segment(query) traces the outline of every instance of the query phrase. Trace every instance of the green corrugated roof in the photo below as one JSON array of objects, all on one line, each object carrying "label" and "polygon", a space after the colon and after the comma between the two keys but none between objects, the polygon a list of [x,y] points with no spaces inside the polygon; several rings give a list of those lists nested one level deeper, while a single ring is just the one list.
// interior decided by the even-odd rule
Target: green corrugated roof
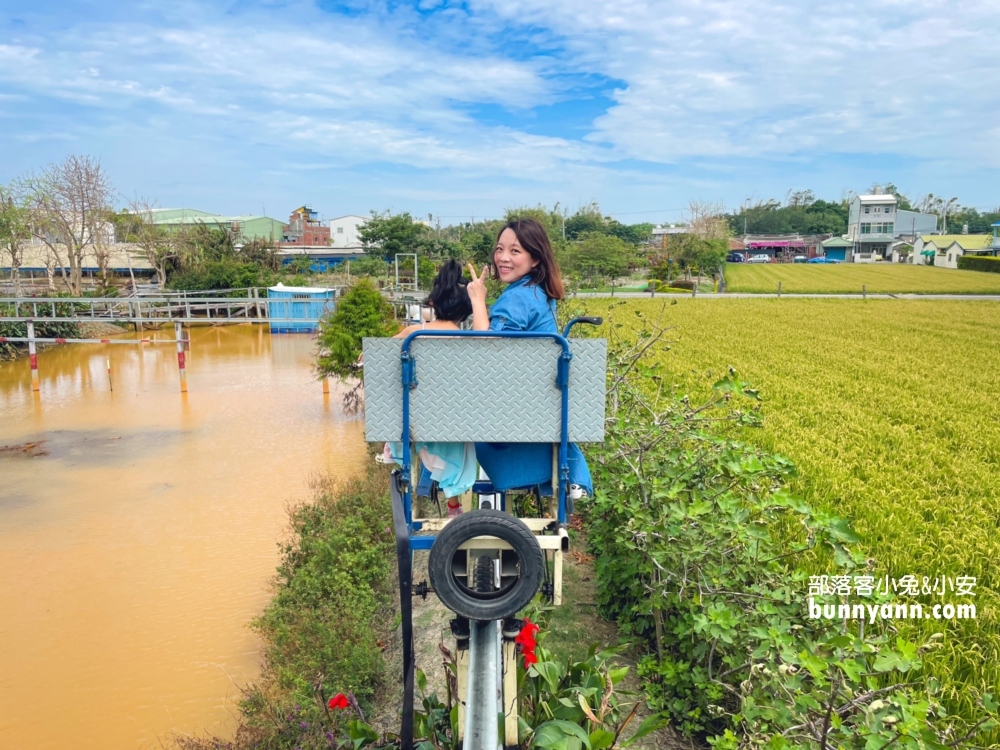
[{"label": "green corrugated roof", "polygon": [[939,249],[943,249],[954,243],[958,243],[964,250],[979,250],[992,247],[993,237],[990,235],[922,235],[921,238],[925,243],[932,243]]},{"label": "green corrugated roof", "polygon": [[821,242],[821,246],[825,248],[836,247],[852,247],[854,243],[842,237],[833,237]]}]

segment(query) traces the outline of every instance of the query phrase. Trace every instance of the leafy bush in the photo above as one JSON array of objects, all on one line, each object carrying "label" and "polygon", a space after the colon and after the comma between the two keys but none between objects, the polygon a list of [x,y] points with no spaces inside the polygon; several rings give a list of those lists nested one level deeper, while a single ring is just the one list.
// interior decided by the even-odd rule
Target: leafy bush
[{"label": "leafy bush", "polygon": [[[35,324],[35,336],[41,338],[77,338],[81,337],[79,324],[68,322],[59,323],[53,322],[40,322]],[[7,337],[27,337],[27,323],[0,322],[0,338]],[[20,353],[27,351],[27,343],[0,342],[0,360],[14,358]],[[71,312],[70,305],[63,305],[59,302],[58,306],[67,308],[64,314]]]},{"label": "leafy bush", "polygon": [[229,258],[220,260],[211,260],[170,275],[169,287],[178,290],[207,290],[244,289],[250,287],[268,286],[274,283],[277,277],[274,271],[255,262],[243,262]]},{"label": "leafy bush", "polygon": [[692,290],[696,287],[697,283],[694,279],[684,279],[673,279],[669,284],[669,287],[676,289]]},{"label": "leafy bush", "polygon": [[343,379],[360,375],[357,363],[362,351],[362,338],[367,337],[383,337],[393,335],[397,330],[393,307],[380,293],[371,280],[364,278],[357,280],[352,286],[338,301],[335,309],[320,321],[319,343],[320,347],[316,367],[321,377],[334,376]]},{"label": "leafy bush", "polygon": [[886,622],[878,629],[805,616],[806,561],[832,560],[845,575],[865,564],[849,547],[857,540],[843,519],[814,509],[782,488],[795,469],[786,459],[750,448],[729,436],[726,428],[758,425],[758,395],[733,372],[715,383],[712,398],[696,406],[664,389],[660,370],[644,366],[639,358],[653,349],[665,329],[649,323],[631,346],[615,344],[610,355],[609,423],[605,443],[591,453],[597,495],[583,506],[598,577],[598,605],[627,632],[647,639],[651,652],[639,665],[650,707],[669,717],[679,729],[727,750],[742,747],[821,747],[880,748],[896,742],[905,747],[957,747],[995,726],[996,704],[987,692],[978,697],[983,716],[975,725],[948,716],[936,699],[937,682],[920,680],[923,654],[937,643],[915,644],[894,636]]},{"label": "leafy bush", "polygon": [[1000,273],[1000,257],[964,255],[958,258],[957,264],[959,269],[980,271],[996,273]]}]

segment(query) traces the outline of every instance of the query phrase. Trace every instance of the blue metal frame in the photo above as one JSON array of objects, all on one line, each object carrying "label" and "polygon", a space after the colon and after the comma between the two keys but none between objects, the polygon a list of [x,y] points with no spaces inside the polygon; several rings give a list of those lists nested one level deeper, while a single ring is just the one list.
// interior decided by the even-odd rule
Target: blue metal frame
[{"label": "blue metal frame", "polygon": [[413,536],[413,532],[419,530],[423,524],[413,522],[412,514],[411,475],[411,446],[409,434],[410,408],[410,390],[417,386],[416,361],[410,350],[411,343],[416,337],[437,336],[483,338],[545,338],[560,344],[562,351],[557,363],[556,384],[561,389],[561,420],[558,459],[559,474],[558,491],[558,520],[561,526],[566,520],[566,497],[569,484],[568,444],[569,394],[569,366],[572,356],[567,338],[570,329],[577,320],[573,319],[566,327],[562,335],[555,333],[516,331],[472,331],[420,330],[409,334],[403,342],[401,350],[401,362],[403,393],[402,433],[403,455],[402,473],[405,479],[403,504],[412,550],[422,549],[429,550],[437,536]]}]

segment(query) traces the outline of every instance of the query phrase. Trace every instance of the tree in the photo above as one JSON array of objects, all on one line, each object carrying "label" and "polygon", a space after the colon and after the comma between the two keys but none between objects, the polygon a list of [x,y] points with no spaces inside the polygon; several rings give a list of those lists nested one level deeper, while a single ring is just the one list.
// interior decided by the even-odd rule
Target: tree
[{"label": "tree", "polygon": [[810,189],[795,191],[790,189],[786,195],[786,202],[789,207],[805,207],[811,205],[815,200],[815,193]]},{"label": "tree", "polygon": [[582,235],[589,233],[604,233],[606,229],[606,223],[597,203],[592,203],[581,208],[573,215],[565,219],[565,235],[567,240],[573,240],[580,239]]},{"label": "tree", "polygon": [[558,203],[551,211],[542,206],[509,208],[505,210],[504,222],[519,219],[532,218],[539,222],[545,229],[553,249],[557,254],[566,246],[563,237],[563,221],[567,221],[559,211]]},{"label": "tree", "polygon": [[748,199],[738,211],[725,217],[731,232],[738,234],[777,234],[790,233],[839,235],[846,232],[849,207],[849,200],[834,202],[815,198],[812,190],[788,191],[786,206],[775,200],[752,202]]},{"label": "tree", "polygon": [[614,219],[609,219],[606,224],[606,230],[608,234],[617,237],[625,242],[635,246],[647,243],[652,239],[652,232],[655,226],[651,223],[642,223],[630,225],[623,224]]},{"label": "tree", "polygon": [[564,252],[564,265],[566,270],[586,280],[609,278],[615,278],[620,275],[628,268],[629,256],[629,246],[619,238],[598,232],[592,231],[581,234],[578,242],[571,244]]},{"label": "tree", "polygon": [[496,233],[483,226],[463,233],[460,243],[462,257],[466,260],[470,260],[480,265],[487,264],[491,262],[496,242]]},{"label": "tree", "polygon": [[[98,162],[87,156],[69,156],[61,163],[48,166],[40,175],[27,180],[33,235],[45,244],[59,265],[63,281],[70,293],[79,296],[82,292],[82,272],[85,255],[99,245],[98,256],[104,254],[105,260],[102,270],[106,278],[106,245],[110,242],[113,189],[109,178]],[[69,277],[65,274],[68,265]]]},{"label": "tree", "polygon": [[31,239],[30,214],[22,191],[16,182],[8,187],[0,186],[0,259],[5,255],[9,257],[11,262],[10,277],[14,287],[14,296],[21,297],[21,291],[19,269],[23,261],[23,245]]},{"label": "tree", "polygon": [[[366,337],[385,337],[393,335],[398,329],[392,305],[384,298],[370,279],[361,278],[339,299],[335,310],[320,320],[319,342],[315,369],[321,378],[333,376],[344,382],[350,377],[363,377],[363,372],[357,365],[362,352],[362,340]],[[360,403],[359,384],[344,395],[345,406],[356,408]]]},{"label": "tree", "polygon": [[382,258],[392,263],[396,254],[417,252],[428,229],[425,225],[414,222],[412,216],[407,212],[393,216],[389,211],[383,213],[372,211],[372,216],[360,229],[358,235],[364,250],[371,257]]},{"label": "tree", "polygon": [[178,233],[169,231],[165,226],[156,224],[152,220],[153,203],[140,196],[130,201],[127,209],[116,214],[114,221],[118,239],[137,246],[146,260],[155,271],[160,288],[166,288],[168,265],[178,258]]}]

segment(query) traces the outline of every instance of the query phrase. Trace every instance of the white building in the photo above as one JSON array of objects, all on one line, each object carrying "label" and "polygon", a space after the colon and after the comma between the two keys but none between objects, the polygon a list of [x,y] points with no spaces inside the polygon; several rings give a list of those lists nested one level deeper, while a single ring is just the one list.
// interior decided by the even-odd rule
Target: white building
[{"label": "white building", "polygon": [[355,250],[361,250],[361,242],[358,236],[360,227],[368,221],[370,217],[355,215],[346,215],[329,220],[331,243],[332,248]]},{"label": "white building", "polygon": [[892,259],[892,250],[895,239],[901,235],[919,235],[937,231],[937,216],[898,209],[896,196],[889,194],[856,195],[850,203],[847,238],[853,245],[850,260],[854,262],[874,262]]},{"label": "white building", "polygon": [[992,235],[925,235],[917,238],[914,244],[913,263],[923,265],[930,265],[932,260],[935,267],[958,269],[958,259],[967,254],[992,256],[997,254],[999,248],[994,248]]}]

